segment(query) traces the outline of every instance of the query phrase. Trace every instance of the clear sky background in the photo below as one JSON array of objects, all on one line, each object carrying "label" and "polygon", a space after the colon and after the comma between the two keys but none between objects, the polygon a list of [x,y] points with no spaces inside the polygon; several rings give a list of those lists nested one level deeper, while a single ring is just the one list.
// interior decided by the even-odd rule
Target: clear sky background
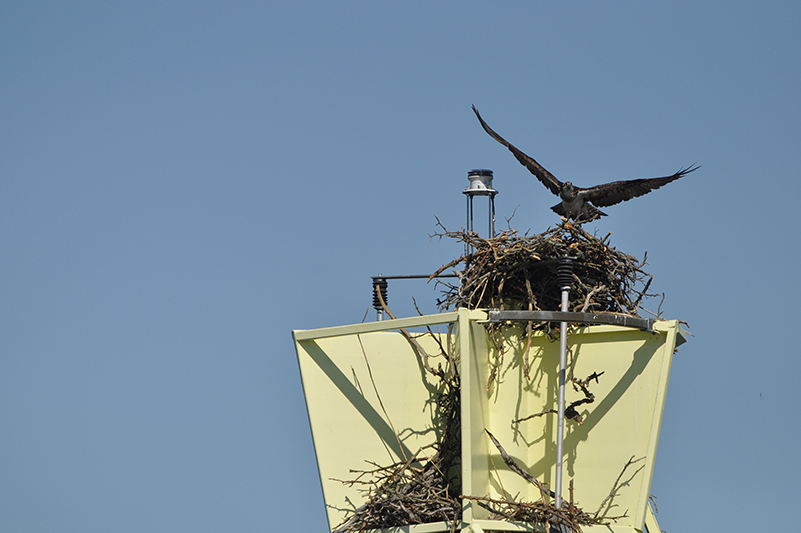
[{"label": "clear sky background", "polygon": [[[539,233],[557,222],[553,197],[507,151],[484,133],[469,106],[475,104],[492,127],[563,180],[584,186],[620,179],[667,175],[696,162],[702,169],[646,197],[606,209],[609,217],[585,226],[632,256],[648,251],[654,290],[665,293],[663,315],[687,321],[693,335],[674,360],[652,491],[657,497],[660,524],[667,532],[795,530],[801,490],[798,454],[801,360],[795,336],[799,297],[798,170],[801,166],[801,3],[789,1],[745,2],[29,2],[0,4],[0,530],[14,532],[76,531],[326,531],[326,522],[291,330],[361,322],[371,303],[370,275],[430,273],[462,252],[457,243],[429,239],[438,218],[449,230],[463,227],[468,169],[494,169],[499,224]],[[425,312],[434,312],[438,290],[422,282],[392,282],[388,302],[398,315],[413,315],[412,295]]]}]

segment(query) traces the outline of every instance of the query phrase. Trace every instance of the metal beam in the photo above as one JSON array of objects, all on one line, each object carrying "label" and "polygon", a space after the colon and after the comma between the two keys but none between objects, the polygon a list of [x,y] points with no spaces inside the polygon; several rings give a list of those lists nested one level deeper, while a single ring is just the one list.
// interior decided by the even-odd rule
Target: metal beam
[{"label": "metal beam", "polygon": [[643,318],[633,316],[613,314],[548,311],[504,310],[488,309],[489,322],[520,321],[555,322],[598,324],[614,325],[634,328],[653,333],[654,319]]}]

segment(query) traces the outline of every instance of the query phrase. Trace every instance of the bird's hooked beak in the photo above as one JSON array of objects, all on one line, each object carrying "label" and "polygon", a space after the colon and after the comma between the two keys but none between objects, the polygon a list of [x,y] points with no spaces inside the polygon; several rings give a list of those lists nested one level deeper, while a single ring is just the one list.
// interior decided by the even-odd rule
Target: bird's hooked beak
[{"label": "bird's hooked beak", "polygon": [[576,197],[576,192],[572,182],[567,181],[563,183],[561,188],[560,195],[563,199],[570,200]]}]

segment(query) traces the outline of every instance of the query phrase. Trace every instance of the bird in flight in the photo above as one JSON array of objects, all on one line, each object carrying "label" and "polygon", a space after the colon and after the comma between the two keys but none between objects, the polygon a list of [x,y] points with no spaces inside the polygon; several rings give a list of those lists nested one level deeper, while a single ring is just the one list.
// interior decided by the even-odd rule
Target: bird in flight
[{"label": "bird in flight", "polygon": [[482,118],[474,105],[473,110],[485,131],[498,142],[508,148],[521,164],[533,174],[555,195],[560,196],[561,202],[550,209],[561,216],[580,223],[592,221],[607,215],[596,207],[611,206],[644,195],[684,176],[696,170],[698,165],[687,167],[670,176],[617,181],[588,188],[575,187],[570,181],[561,182],[535,160],[512,145],[490,128]]}]

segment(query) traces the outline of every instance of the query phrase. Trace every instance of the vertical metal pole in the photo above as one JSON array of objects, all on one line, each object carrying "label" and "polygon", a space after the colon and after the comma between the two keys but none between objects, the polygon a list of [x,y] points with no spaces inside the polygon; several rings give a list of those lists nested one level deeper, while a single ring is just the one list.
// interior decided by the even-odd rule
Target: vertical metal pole
[{"label": "vertical metal pole", "polygon": [[[471,229],[471,218],[472,196],[468,194],[466,196],[466,205],[467,209],[466,214],[466,229],[469,233]],[[466,241],[465,246],[465,255],[468,255],[470,252],[470,245]]]},{"label": "vertical metal pole", "polygon": [[490,238],[494,238],[496,234],[496,221],[495,210],[494,197],[494,193],[490,195],[491,220],[490,234]]},{"label": "vertical metal pole", "polygon": [[492,195],[490,193],[489,198],[489,208],[488,219],[489,217],[488,238],[494,238],[494,203]]},{"label": "vertical metal pole", "polygon": [[[560,324],[560,358],[559,381],[558,412],[557,445],[556,475],[555,486],[555,504],[557,508],[561,508],[562,504],[563,445],[564,441],[565,399],[565,390],[567,355],[567,322],[563,321]],[[573,275],[573,257],[562,257],[559,261],[557,272],[558,285],[561,290],[561,312],[569,312],[569,293],[572,285]]]},{"label": "vertical metal pole", "polygon": [[470,200],[470,225],[469,230],[472,231],[475,226],[473,220],[473,195],[472,194],[467,196]]},{"label": "vertical metal pole", "polygon": [[[556,500],[555,504],[557,508],[561,508],[562,502],[562,480],[563,466],[562,462],[563,454],[564,429],[565,407],[565,394],[567,339],[567,322],[560,322],[560,359],[559,382],[558,413],[557,444],[556,481],[555,486]],[[561,312],[568,312],[569,287],[562,287],[561,296]]]},{"label": "vertical metal pole", "polygon": [[[466,200],[466,229],[469,230],[470,210],[470,196],[466,194],[465,196]],[[470,252],[469,248],[469,244],[465,243],[465,256],[469,254]]]},{"label": "vertical metal pole", "polygon": [[471,205],[471,197],[470,195],[466,195],[466,209],[467,207],[466,216],[466,228],[469,232],[470,229],[471,211],[470,207]]}]

